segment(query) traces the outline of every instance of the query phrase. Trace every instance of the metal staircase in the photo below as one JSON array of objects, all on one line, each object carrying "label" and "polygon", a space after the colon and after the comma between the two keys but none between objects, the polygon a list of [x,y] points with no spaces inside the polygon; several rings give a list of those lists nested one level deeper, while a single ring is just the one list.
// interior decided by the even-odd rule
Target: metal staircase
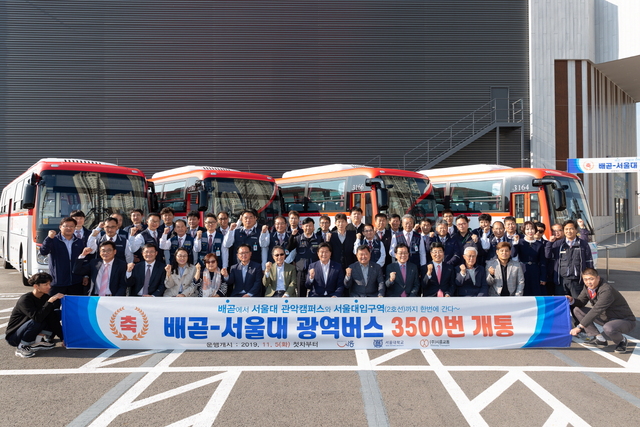
[{"label": "metal staircase", "polygon": [[495,98],[491,100],[461,119],[431,137],[403,155],[403,170],[422,170],[431,168],[440,162],[493,130],[503,127],[509,128],[522,127],[524,120],[524,111],[522,98],[515,101]]}]

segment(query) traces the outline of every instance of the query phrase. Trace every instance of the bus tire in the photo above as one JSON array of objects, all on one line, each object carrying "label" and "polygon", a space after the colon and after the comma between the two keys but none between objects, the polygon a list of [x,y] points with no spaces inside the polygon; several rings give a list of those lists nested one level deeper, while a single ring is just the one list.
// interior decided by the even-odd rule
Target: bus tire
[{"label": "bus tire", "polygon": [[4,258],[2,258],[2,262],[0,262],[0,266],[4,269],[13,269],[13,266]]},{"label": "bus tire", "polygon": [[30,286],[28,279],[25,275],[24,261],[23,258],[22,249],[20,250],[19,263],[19,269],[22,280],[23,285],[26,286]]},{"label": "bus tire", "polygon": [[[2,257],[2,261],[0,262],[0,266],[4,269],[13,269],[13,267],[7,260],[5,251],[3,251]],[[6,247],[5,246],[5,243],[3,239],[2,244],[2,248]]]}]

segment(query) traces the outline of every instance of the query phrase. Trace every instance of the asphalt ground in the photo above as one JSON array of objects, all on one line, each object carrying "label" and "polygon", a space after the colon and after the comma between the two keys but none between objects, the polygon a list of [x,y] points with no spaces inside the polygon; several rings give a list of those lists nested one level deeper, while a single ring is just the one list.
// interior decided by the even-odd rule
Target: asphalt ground
[{"label": "asphalt ground", "polygon": [[[474,350],[207,351],[135,351],[67,350],[60,345],[27,360],[14,356],[14,348],[0,342],[0,426],[16,426],[26,422],[56,426],[189,426],[193,425],[238,426],[547,426],[640,425],[640,339],[640,327],[629,334],[629,353],[622,355],[614,353],[613,346],[603,349],[585,348],[577,338],[568,349]],[[640,259],[610,259],[609,280],[622,292],[636,314],[640,314]],[[4,334],[10,313],[19,295],[27,291],[15,270],[0,270],[0,337]],[[606,276],[606,260],[599,260],[601,276]]]}]

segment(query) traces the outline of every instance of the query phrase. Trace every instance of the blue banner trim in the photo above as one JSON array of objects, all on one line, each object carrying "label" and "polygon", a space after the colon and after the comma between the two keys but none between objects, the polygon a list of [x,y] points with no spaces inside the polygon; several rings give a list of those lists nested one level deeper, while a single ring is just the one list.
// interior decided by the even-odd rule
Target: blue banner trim
[{"label": "blue banner trim", "polygon": [[65,345],[69,348],[117,348],[117,346],[110,342],[103,334],[98,325],[96,314],[99,297],[89,297],[65,296],[62,301],[62,313],[63,333],[65,337]]},{"label": "blue banner trim", "polygon": [[537,322],[535,332],[522,348],[545,347],[570,347],[572,339],[569,333],[571,326],[568,300],[564,297],[536,297],[536,301],[538,310]]}]

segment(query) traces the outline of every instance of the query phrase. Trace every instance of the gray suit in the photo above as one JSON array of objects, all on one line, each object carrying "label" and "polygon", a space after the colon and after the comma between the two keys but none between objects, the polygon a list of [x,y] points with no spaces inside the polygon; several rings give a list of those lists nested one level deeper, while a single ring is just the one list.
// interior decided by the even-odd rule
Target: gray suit
[{"label": "gray suit", "polygon": [[[524,275],[522,267],[518,261],[510,260],[507,265],[507,279],[506,281],[507,287],[511,296],[523,296],[524,284]],[[502,269],[498,259],[487,261],[486,267],[487,273],[487,283],[489,287],[489,296],[500,296],[504,284],[504,280],[502,276]],[[489,272],[490,267],[495,268],[495,274],[493,277]]]},{"label": "gray suit", "polygon": [[376,263],[369,262],[367,269],[367,280],[365,281],[361,265],[358,261],[349,266],[352,270],[351,276],[344,279],[345,286],[349,291],[351,297],[376,297],[385,295],[385,282],[380,265]]}]

